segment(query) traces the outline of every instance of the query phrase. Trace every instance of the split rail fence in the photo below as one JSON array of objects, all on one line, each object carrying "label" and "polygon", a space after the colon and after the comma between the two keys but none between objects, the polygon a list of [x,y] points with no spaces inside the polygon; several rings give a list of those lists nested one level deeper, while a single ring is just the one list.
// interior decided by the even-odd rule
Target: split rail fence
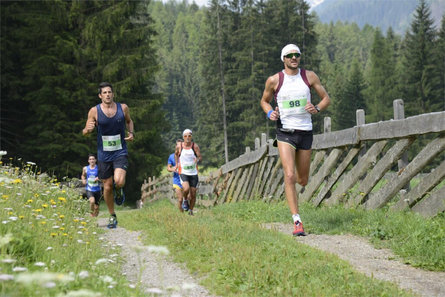
[{"label": "split rail fence", "polygon": [[[366,124],[364,110],[357,110],[357,125],[348,129],[330,132],[331,122],[330,118],[324,118],[324,134],[314,135],[312,160],[308,184],[303,188],[297,184],[299,200],[319,205],[329,205],[343,204],[349,207],[363,207],[368,210],[387,206],[394,210],[410,209],[430,218],[445,210],[445,111],[425,114],[404,118],[403,100],[398,99],[393,102],[395,119]],[[278,150],[272,145],[273,139],[267,139],[263,132],[260,139],[255,139],[255,150],[251,151],[247,146],[245,153],[205,177],[200,176],[198,191],[197,204],[211,206],[243,200],[261,200],[268,202],[284,199],[284,182]],[[172,178],[170,174],[159,178],[153,177],[145,181],[141,188],[141,197],[143,201],[164,198],[175,199],[172,187]],[[409,186],[412,180],[419,182],[415,185]],[[412,147],[420,147],[413,153]]]}]

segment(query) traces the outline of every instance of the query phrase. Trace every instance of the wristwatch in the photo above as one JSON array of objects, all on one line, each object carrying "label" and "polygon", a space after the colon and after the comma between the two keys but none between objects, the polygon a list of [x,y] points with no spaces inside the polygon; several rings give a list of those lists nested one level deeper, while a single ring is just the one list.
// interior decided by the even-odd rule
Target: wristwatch
[{"label": "wristwatch", "polygon": [[319,105],[316,105],[314,106],[318,113],[319,112],[321,111],[319,107],[317,106]]}]

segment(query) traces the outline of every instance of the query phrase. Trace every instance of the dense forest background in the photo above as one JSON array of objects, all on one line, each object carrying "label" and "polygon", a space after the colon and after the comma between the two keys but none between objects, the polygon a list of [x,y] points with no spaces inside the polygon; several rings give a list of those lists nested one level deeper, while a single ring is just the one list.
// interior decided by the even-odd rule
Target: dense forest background
[{"label": "dense forest background", "polygon": [[355,109],[365,109],[367,122],[392,119],[392,100],[399,98],[405,99],[405,116],[445,110],[445,18],[439,26],[435,28],[429,5],[423,0],[419,0],[409,29],[401,36],[390,27],[384,32],[378,27],[347,22],[321,23],[316,13],[310,13],[308,4],[301,0],[210,0],[207,8],[185,2],[136,1],[124,0],[102,1],[1,1],[1,149],[8,151],[8,157],[35,162],[44,170],[61,177],[78,177],[89,153],[96,151],[96,136],[83,137],[81,131],[84,126],[89,108],[101,102],[97,96],[97,84],[102,81],[110,81],[115,87],[116,101],[128,104],[135,124],[135,141],[129,145],[130,165],[127,182],[130,201],[138,199],[143,179],[160,173],[177,139],[185,128],[192,128],[195,141],[200,145],[204,167],[217,167],[241,154],[263,131],[272,137],[274,124],[267,120],[259,105],[266,78],[284,68],[279,56],[282,47],[288,43],[297,43],[302,51],[301,67],[316,71],[334,103],[327,111],[313,117],[315,133],[321,133],[323,116],[331,116],[334,130],[352,127],[355,123]]}]

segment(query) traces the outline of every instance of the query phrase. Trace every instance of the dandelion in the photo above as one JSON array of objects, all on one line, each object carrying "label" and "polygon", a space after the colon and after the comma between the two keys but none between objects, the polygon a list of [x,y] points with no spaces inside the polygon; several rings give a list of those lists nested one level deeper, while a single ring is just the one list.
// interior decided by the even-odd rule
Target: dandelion
[{"label": "dandelion", "polygon": [[32,203],[34,201],[32,199],[28,199],[27,202],[28,203]]},{"label": "dandelion", "polygon": [[79,219],[74,219],[74,222],[79,222]]},{"label": "dandelion", "polygon": [[13,184],[17,184],[22,183],[22,180],[20,179],[16,179],[12,181]]},{"label": "dandelion", "polygon": [[2,199],[7,200],[9,197],[9,195],[3,194],[2,197]]},{"label": "dandelion", "polygon": [[46,221],[42,221],[41,224],[44,225],[46,224]]},{"label": "dandelion", "polygon": [[66,202],[66,198],[62,197],[58,197],[58,200],[62,202]]},{"label": "dandelion", "polygon": [[16,266],[18,267],[15,267],[11,270],[14,272],[24,272],[28,270],[26,267],[22,267]]},{"label": "dandelion", "polygon": [[24,217],[25,216],[21,215],[20,214],[19,219],[24,219]]},{"label": "dandelion", "polygon": [[50,205],[46,204],[43,204],[42,207],[44,208],[46,208]]},{"label": "dandelion", "polygon": [[60,219],[64,219],[66,217],[63,215],[59,215],[59,216]]},{"label": "dandelion", "polygon": [[81,222],[81,224],[85,226],[86,225],[88,224],[85,222]]}]

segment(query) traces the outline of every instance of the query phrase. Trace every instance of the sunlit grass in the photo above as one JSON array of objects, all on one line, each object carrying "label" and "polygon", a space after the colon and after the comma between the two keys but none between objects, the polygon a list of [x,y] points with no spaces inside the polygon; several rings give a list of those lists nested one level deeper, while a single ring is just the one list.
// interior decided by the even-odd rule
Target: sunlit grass
[{"label": "sunlit grass", "polygon": [[173,205],[164,200],[150,205],[140,211],[120,213],[121,222],[129,229],[142,230],[143,234],[142,238],[146,245],[151,244],[167,246],[176,261],[184,262],[193,274],[204,277],[203,284],[214,294],[224,296],[411,296],[406,292],[402,291],[392,284],[375,280],[355,272],[347,263],[332,255],[311,248],[295,241],[292,236],[262,228],[259,223],[286,217],[289,221],[288,210],[281,204],[247,203],[235,203],[211,209],[199,209],[194,217],[179,213]]},{"label": "sunlit grass", "polygon": [[33,163],[29,163],[23,168],[4,166],[0,167],[0,287],[0,296],[75,296],[129,296],[141,296],[138,290],[133,288],[120,272],[119,247],[110,245],[101,238],[102,230],[97,227],[97,220],[89,216],[89,206],[87,201],[82,199],[76,191],[67,187],[62,187],[58,180],[38,174]]}]

